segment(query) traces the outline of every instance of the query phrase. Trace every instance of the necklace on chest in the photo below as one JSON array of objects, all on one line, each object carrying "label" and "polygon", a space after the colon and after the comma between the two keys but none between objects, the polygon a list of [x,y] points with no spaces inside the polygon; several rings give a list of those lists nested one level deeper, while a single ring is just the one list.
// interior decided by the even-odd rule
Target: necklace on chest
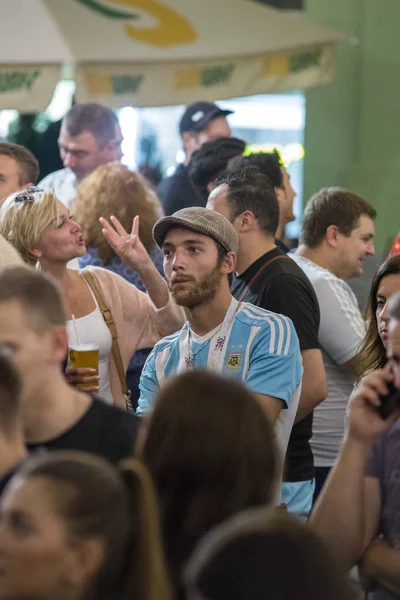
[{"label": "necklace on chest", "polygon": [[215,371],[221,370],[223,353],[228,333],[233,323],[237,311],[239,307],[239,302],[233,297],[231,303],[223,321],[213,332],[212,337],[199,344],[199,347],[195,350],[193,350],[192,343],[192,333],[190,329],[188,329],[187,333],[184,362],[186,370],[190,370],[194,368],[196,360],[196,357],[207,344],[210,344],[210,355],[208,367],[211,367]]}]

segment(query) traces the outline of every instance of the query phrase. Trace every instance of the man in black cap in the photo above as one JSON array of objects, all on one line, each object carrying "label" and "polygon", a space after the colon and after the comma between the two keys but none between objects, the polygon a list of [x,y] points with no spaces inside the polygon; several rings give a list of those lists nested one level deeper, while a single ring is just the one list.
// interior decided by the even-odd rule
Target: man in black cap
[{"label": "man in black cap", "polygon": [[162,202],[165,214],[170,215],[178,210],[190,206],[205,206],[204,198],[197,191],[190,178],[187,166],[193,153],[206,142],[222,137],[230,137],[231,131],[226,118],[233,111],[220,109],[216,104],[200,101],[192,104],[187,107],[180,121],[179,129],[186,157],[185,162],[178,166],[174,174],[161,182],[157,189],[157,193]]}]

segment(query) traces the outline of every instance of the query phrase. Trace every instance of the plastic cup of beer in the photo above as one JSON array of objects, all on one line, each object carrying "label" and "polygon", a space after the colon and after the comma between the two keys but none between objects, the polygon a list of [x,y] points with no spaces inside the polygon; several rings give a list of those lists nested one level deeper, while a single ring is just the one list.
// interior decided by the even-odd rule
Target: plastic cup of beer
[{"label": "plastic cup of beer", "polygon": [[[99,349],[98,345],[92,344],[77,344],[69,347],[69,351],[70,359],[72,367],[77,369],[79,368],[94,369],[98,376],[99,360]],[[89,382],[87,383],[81,383],[77,384],[79,388],[92,387],[94,382]]]}]

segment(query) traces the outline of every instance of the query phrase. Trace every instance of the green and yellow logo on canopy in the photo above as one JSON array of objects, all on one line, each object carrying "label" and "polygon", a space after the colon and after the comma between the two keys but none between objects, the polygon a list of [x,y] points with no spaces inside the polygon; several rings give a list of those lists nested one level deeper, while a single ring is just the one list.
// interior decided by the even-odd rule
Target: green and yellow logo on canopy
[{"label": "green and yellow logo on canopy", "polygon": [[[182,15],[172,8],[157,0],[76,0],[76,1],[110,19],[125,21],[124,30],[128,36],[140,42],[162,47],[194,43],[197,39],[197,33],[192,24]],[[133,24],[134,21],[140,22],[141,17],[137,10],[147,13],[158,22],[154,27],[139,27]]]}]

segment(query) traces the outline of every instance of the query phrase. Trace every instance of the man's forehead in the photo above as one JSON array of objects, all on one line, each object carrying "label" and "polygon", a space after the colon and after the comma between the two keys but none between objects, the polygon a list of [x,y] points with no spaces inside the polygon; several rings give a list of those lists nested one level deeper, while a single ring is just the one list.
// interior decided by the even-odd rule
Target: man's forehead
[{"label": "man's forehead", "polygon": [[0,334],[18,329],[24,324],[24,312],[21,303],[17,299],[13,300],[8,300],[0,303]]},{"label": "man's forehead", "polygon": [[58,144],[71,151],[84,150],[95,145],[97,148],[97,143],[96,139],[93,134],[89,131],[84,131],[80,134],[76,136],[71,136],[66,129],[62,128],[58,140]]},{"label": "man's forehead", "polygon": [[353,229],[351,233],[372,234],[372,236],[375,232],[375,227],[374,222],[369,216],[364,214],[365,215],[361,215],[356,225]]},{"label": "man's forehead", "polygon": [[195,240],[195,239],[201,241],[205,243],[211,238],[204,234],[195,231],[189,228],[182,226],[175,226],[170,228],[165,236],[163,244],[174,243],[183,243]]},{"label": "man's forehead", "polygon": [[0,154],[0,170],[4,172],[5,171],[9,172],[11,170],[16,172],[18,168],[18,164],[16,160],[12,157],[7,155],[4,155]]},{"label": "man's forehead", "polygon": [[230,129],[228,122],[225,116],[221,115],[215,117],[202,129],[200,133],[211,133],[215,131],[221,130],[225,132],[228,129]]}]

